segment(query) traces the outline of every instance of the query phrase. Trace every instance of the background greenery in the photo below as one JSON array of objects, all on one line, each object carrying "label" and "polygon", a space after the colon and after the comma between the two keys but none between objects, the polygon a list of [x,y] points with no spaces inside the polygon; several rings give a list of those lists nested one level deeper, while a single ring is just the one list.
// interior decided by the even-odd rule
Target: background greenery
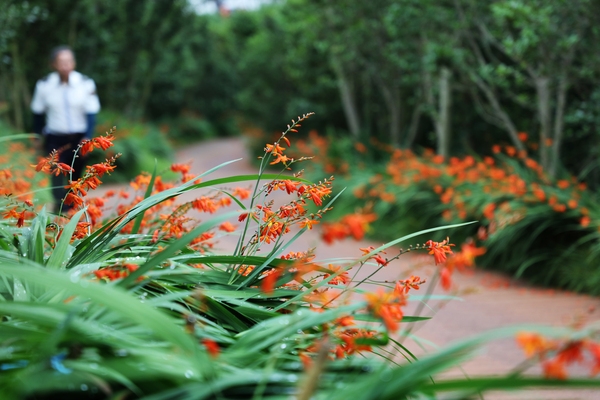
[{"label": "background greenery", "polygon": [[[380,143],[421,153],[431,147],[447,161],[452,157],[492,155],[492,145],[501,144],[527,151],[527,156],[542,165],[550,189],[565,177],[587,184],[589,204],[597,204],[600,181],[600,66],[599,53],[593,50],[600,44],[600,4],[592,0],[492,0],[380,0],[365,2],[345,0],[279,0],[256,10],[200,14],[186,0],[166,1],[34,0],[25,2],[10,0],[0,4],[0,117],[21,133],[29,128],[28,106],[35,81],[50,71],[46,56],[57,44],[68,44],[75,49],[79,70],[95,79],[103,107],[99,133],[116,124],[126,138],[117,145],[124,155],[119,170],[127,178],[141,170],[152,170],[154,157],[159,159],[159,170],[163,170],[173,153],[168,148],[192,141],[244,132],[257,139],[253,150],[259,154],[266,139],[272,142],[282,121],[308,111],[317,112],[306,126],[337,141],[324,156],[323,165],[344,163],[358,141],[366,148],[354,159],[365,164],[361,176],[366,183],[386,165]],[[442,210],[428,188],[398,193],[394,205],[377,204],[382,217],[395,218],[398,230],[407,224],[412,229],[439,223]],[[538,258],[530,255],[540,252],[553,259],[553,242],[541,238],[558,237],[549,225],[559,229],[571,245],[579,242],[581,232],[555,212],[536,214],[543,223],[537,245],[512,246],[513,261],[491,259],[485,264],[518,272]],[[599,270],[592,257],[583,269],[579,256],[561,264],[568,269],[576,265],[582,278]],[[418,200],[421,210],[433,210],[426,216],[400,212]],[[555,282],[544,268],[526,267],[543,282]],[[531,144],[527,146],[518,139],[518,132],[527,132]],[[593,217],[585,238],[597,230],[597,221]],[[340,209],[351,209],[355,205],[350,201]],[[489,253],[504,253],[499,246]]]},{"label": "background greenery", "polygon": [[547,138],[554,139],[550,149],[540,145],[539,158],[551,174],[560,163],[596,187],[598,180],[599,59],[593,49],[599,42],[599,4],[591,0],[561,1],[381,0],[371,2],[300,0],[276,1],[255,11],[235,10],[228,14],[197,14],[187,0],[142,2],[123,0],[108,3],[97,0],[6,1],[0,10],[0,51],[3,56],[0,66],[0,110],[20,131],[29,127],[28,105],[35,81],[50,71],[46,56],[56,44],[70,44],[76,51],[79,70],[95,78],[103,106],[133,118],[176,121],[177,134],[191,140],[209,136],[232,134],[252,124],[270,133],[277,130],[281,120],[308,111],[317,112],[311,126],[323,132],[328,128],[343,136],[347,131],[354,139],[369,137],[408,148],[431,147],[446,155],[489,152],[491,143],[506,142],[520,148],[514,133],[525,130],[542,143]]}]

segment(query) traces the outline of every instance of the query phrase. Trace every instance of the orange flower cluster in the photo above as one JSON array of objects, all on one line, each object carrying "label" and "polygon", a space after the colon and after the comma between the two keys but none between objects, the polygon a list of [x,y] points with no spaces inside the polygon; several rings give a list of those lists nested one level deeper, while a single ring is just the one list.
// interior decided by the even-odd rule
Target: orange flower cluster
[{"label": "orange flower cluster", "polygon": [[124,264],[120,264],[114,265],[94,271],[96,278],[100,280],[105,280],[112,281],[126,277],[132,272],[138,269],[139,265],[126,263]]},{"label": "orange flower cluster", "polygon": [[369,309],[373,315],[380,318],[388,331],[392,333],[396,332],[399,328],[399,324],[403,317],[402,305],[403,307],[406,303],[406,297],[402,294],[400,294],[395,291],[391,292],[385,292],[383,289],[379,288],[375,293],[367,293],[365,296]]},{"label": "orange flower cluster", "polygon": [[[233,188],[228,196],[223,196],[223,191],[213,195],[204,195],[180,205],[175,205],[173,200],[165,201],[147,210],[141,223],[139,233],[146,235],[147,243],[156,247],[156,251],[161,251],[161,242],[178,238],[190,231],[197,218],[192,213],[215,213],[222,207],[231,205],[231,196],[252,202],[247,213],[239,220],[259,225],[244,249],[256,248],[263,243],[275,243],[293,227],[311,229],[329,209],[322,206],[331,193],[333,177],[314,184],[305,183],[296,178],[278,179],[262,188],[267,196],[276,191],[284,192],[293,197],[292,201],[278,207],[273,200],[256,206],[248,188]],[[323,311],[350,297],[340,298],[352,281],[345,266],[333,265],[321,266],[313,263],[314,253],[310,250],[306,252],[293,252],[280,256],[285,261],[263,271],[256,281],[263,293],[272,294],[279,286],[289,290],[308,291],[303,304],[317,311]],[[366,294],[366,309],[360,310],[380,318],[389,332],[396,332],[403,317],[403,308],[409,290],[416,290],[425,282],[418,277],[397,281],[395,291]],[[81,239],[100,225],[107,198],[122,202],[114,207],[120,215],[143,201],[143,194],[149,187],[152,177],[148,174],[140,174],[130,185],[137,192],[132,194],[125,191],[120,193],[108,192],[103,198],[85,199],[89,217],[86,222],[79,222],[71,240]],[[378,332],[355,326],[353,315],[346,315],[319,328],[330,332],[335,345],[330,351],[330,357],[342,358],[357,352],[370,351],[377,339]],[[103,175],[114,170],[115,158],[89,167],[81,179],[69,183],[68,203],[79,207],[83,206],[83,199],[89,191],[97,188]],[[340,220],[340,224],[333,238],[340,238],[340,233],[360,240],[376,215],[364,212],[346,216]],[[94,270],[93,275],[97,280],[112,281],[126,277],[138,269],[138,264],[120,263]],[[112,131],[105,136],[84,142],[79,150],[83,153],[112,147]],[[266,146],[266,156],[272,156],[275,162],[288,166],[299,159],[286,158],[279,142]],[[215,233],[208,231],[191,240],[190,247],[202,251],[210,247]],[[39,164],[39,170],[51,173],[69,173],[66,167],[56,163],[52,155]],[[191,179],[190,164],[172,164],[171,171],[180,173],[182,183]],[[173,188],[174,183],[165,182],[158,176],[154,179],[152,195]],[[209,354],[216,358],[220,352],[219,344],[208,338],[201,339]],[[6,213],[11,218],[21,218],[23,224],[27,216],[20,208],[15,207]],[[215,229],[228,233],[234,232],[237,227],[226,221]],[[256,266],[243,265],[237,268],[237,274],[249,276]],[[328,284],[339,288],[326,287],[313,291],[313,284],[329,279]],[[280,140],[290,145],[286,135],[300,125],[294,121]],[[380,254],[371,257],[380,265],[385,266],[389,261]],[[312,343],[303,352],[305,358],[319,349]],[[307,211],[311,203],[320,209],[312,214]],[[133,222],[125,227],[124,232],[132,230]],[[62,234],[59,226],[57,239]],[[185,328],[190,329],[191,321]],[[365,249],[368,254],[372,249]]]},{"label": "orange flower cluster", "polygon": [[[329,351],[329,359],[342,359],[355,353],[368,352],[372,351],[372,344],[377,338],[378,332],[362,328],[356,328],[353,316],[343,316],[334,321],[332,324],[326,324],[322,327],[324,331],[329,332],[330,336],[333,340],[335,346],[330,346]],[[309,368],[312,364],[312,360],[311,355],[317,355],[321,350],[322,343],[312,343],[300,352],[300,356],[305,368]]]},{"label": "orange flower cluster", "polygon": [[395,286],[394,291],[398,296],[407,295],[411,289],[418,290],[420,289],[420,285],[424,284],[426,281],[417,276],[411,276],[410,278],[403,280],[398,280]]},{"label": "orange flower cluster", "polygon": [[59,162],[59,154],[60,154],[58,150],[53,150],[47,158],[41,158],[37,165],[33,166],[37,172],[43,172],[52,175],[58,176],[62,174],[66,176],[74,170],[70,166],[64,163]]},{"label": "orange flower cluster", "polygon": [[[65,188],[70,189],[64,200],[65,205],[70,205],[76,208],[81,208],[84,204],[83,197],[87,196],[87,191],[95,189],[102,183],[99,178],[105,174],[114,171],[116,161],[120,154],[117,154],[104,162],[88,166],[83,176],[76,181],[69,181],[69,183]],[[59,150],[53,150],[49,156],[41,159],[35,167],[35,171],[57,175],[63,174],[66,176],[74,171],[71,167],[63,163],[58,162]],[[102,136],[89,140],[82,141],[77,150],[79,152],[84,155],[90,152],[95,148],[99,148],[105,150],[113,146],[114,134],[113,136],[114,129]]]},{"label": "orange flower cluster", "polygon": [[[31,187],[31,183],[33,176],[33,172],[28,170],[20,170],[22,169],[12,168],[8,168],[0,169],[0,195],[5,196],[17,196],[24,200],[32,200],[32,194],[30,193]],[[18,164],[18,160],[10,160],[10,158],[6,156],[0,156],[0,164],[9,164],[13,165]],[[40,182],[40,186],[46,186],[47,180],[42,181],[44,182]],[[9,150],[14,148],[16,146],[10,146]],[[14,155],[19,153],[10,153]]]},{"label": "orange flower cluster", "polygon": [[356,240],[362,240],[365,234],[369,229],[370,224],[377,219],[376,213],[368,213],[356,212],[358,213],[348,214],[342,217],[339,221],[323,223],[322,233],[322,237],[325,242],[329,244],[333,243],[336,240],[342,240],[351,237]]},{"label": "orange flower cluster", "polygon": [[[451,157],[447,163],[428,149],[419,157],[410,150],[391,150],[391,159],[386,168],[387,175],[376,174],[369,181],[368,185],[359,186],[353,192],[360,199],[393,202],[395,198],[394,192],[398,192],[406,188],[418,187],[423,191],[430,191],[438,195],[440,202],[448,207],[442,216],[449,221],[461,221],[484,217],[489,223],[492,231],[517,222],[525,216],[527,206],[533,204],[545,204],[555,212],[560,213],[570,211],[579,216],[582,227],[588,227],[592,221],[582,204],[589,197],[584,183],[579,183],[575,177],[551,181],[545,174],[540,164],[525,153],[520,153],[510,146],[494,145],[492,151],[505,162],[486,156],[479,160],[470,155],[463,158]],[[482,192],[485,194],[485,198],[475,196]],[[526,134],[521,131],[521,137],[525,138]]]},{"label": "orange flower cluster", "polygon": [[[379,254],[386,254],[384,253],[386,252],[382,251],[380,253],[372,256],[368,259],[373,259],[379,265],[383,266],[387,266],[389,262],[390,261],[384,258]],[[368,254],[374,250],[374,246],[370,246],[367,248],[359,248],[359,250],[364,254],[362,255],[366,255]]]},{"label": "orange flower cluster", "polygon": [[[13,142],[3,149],[5,153],[0,155],[0,195],[5,199],[3,215],[3,219],[15,219],[17,227],[21,227],[25,225],[26,221],[34,216],[34,210],[32,184],[35,174],[28,166],[34,155],[32,150],[27,148],[24,143],[18,142]],[[47,185],[47,179],[36,182],[36,186],[43,187]],[[3,169],[1,166],[7,166]]]},{"label": "orange flower cluster", "polygon": [[[24,203],[26,207],[18,205],[11,208],[5,211],[3,215],[3,219],[9,219],[13,218],[17,220],[15,225],[18,227],[23,227],[25,223],[25,220],[30,218],[35,214],[31,211],[32,207],[31,202],[27,201],[29,203]],[[16,211],[20,209],[22,211]]]},{"label": "orange flower cluster", "polygon": [[273,202],[262,205],[256,205],[256,212],[246,213],[239,217],[241,222],[249,215],[261,222],[257,234],[254,238],[253,243],[263,243],[270,244],[277,240],[283,235],[289,232],[292,225],[298,224],[300,228],[305,228],[312,229],[313,225],[319,224],[319,220],[328,209],[321,209],[314,213],[307,215],[306,204],[308,199],[313,201],[315,205],[322,206],[322,198],[329,195],[331,192],[332,179],[327,179],[319,183],[308,185],[300,184],[296,182],[288,180],[276,180],[269,183],[266,187],[267,196],[275,190],[284,190],[289,194],[296,192],[298,199],[281,206],[277,210],[273,210]]},{"label": "orange flower cluster", "polygon": [[433,240],[429,240],[425,243],[424,247],[428,250],[430,255],[434,255],[434,259],[436,265],[445,263],[447,259],[446,254],[453,254],[453,253],[450,247],[455,245],[449,243],[449,237],[441,242],[434,242]]},{"label": "orange flower cluster", "polygon": [[576,363],[584,364],[587,361],[590,365],[590,372],[593,377],[600,372],[600,344],[588,339],[574,340],[554,340],[548,339],[536,333],[523,332],[517,335],[516,339],[517,343],[521,346],[528,357],[536,357],[541,361],[544,374],[547,378],[558,379],[564,380],[568,378],[568,374],[567,369],[569,365]]},{"label": "orange flower cluster", "polygon": [[117,154],[104,162],[85,167],[86,171],[81,178],[76,181],[69,181],[69,185],[65,186],[69,191],[64,200],[65,204],[74,206],[76,208],[82,207],[84,203],[83,197],[87,195],[87,191],[95,189],[102,183],[99,178],[105,174],[114,171],[116,161],[120,154]]},{"label": "orange flower cluster", "polygon": [[113,142],[115,138],[113,133],[116,131],[116,127],[113,127],[103,136],[96,137],[91,139],[82,141],[80,145],[80,152],[82,156],[87,154],[91,152],[96,148],[104,150],[104,151],[113,146]]},{"label": "orange flower cluster", "polygon": [[358,329],[354,328],[352,329],[346,329],[335,332],[335,336],[343,343],[338,344],[333,350],[335,354],[336,358],[340,359],[356,353],[365,352],[371,352],[373,347],[369,344],[365,344],[365,340],[374,339],[377,332],[365,329]]}]

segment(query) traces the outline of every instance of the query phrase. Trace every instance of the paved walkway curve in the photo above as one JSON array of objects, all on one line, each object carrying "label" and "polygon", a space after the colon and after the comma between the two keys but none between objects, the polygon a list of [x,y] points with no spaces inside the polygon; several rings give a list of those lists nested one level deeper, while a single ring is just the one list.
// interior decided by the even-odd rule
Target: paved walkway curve
[{"label": "paved walkway curve", "polygon": [[[470,275],[458,275],[454,278],[456,285],[454,292],[461,298],[445,303],[430,301],[433,308],[443,305],[441,309],[436,311],[434,318],[418,327],[413,333],[421,339],[420,344],[429,350],[497,328],[525,324],[564,326],[581,317],[594,322],[600,320],[600,299],[561,291],[533,288],[495,273],[476,270]],[[211,177],[218,177],[256,173],[257,169],[252,167],[242,138],[226,138],[189,145],[177,151],[177,163],[192,161],[192,173],[200,173],[233,159],[242,159],[215,172]],[[463,365],[463,371],[470,375],[493,374],[507,372],[524,360],[523,352],[515,345],[514,339],[504,339],[493,343],[482,351],[476,358]],[[377,246],[383,244],[367,241],[357,242],[349,240],[330,246],[324,245],[320,239],[318,229],[308,231],[295,244],[295,252],[318,246],[317,259],[360,256],[359,247]],[[391,281],[414,274],[423,277],[431,276],[435,269],[428,257],[407,255],[384,269],[377,279]],[[495,393],[485,396],[486,399],[600,399],[600,391],[585,390],[553,391],[536,390],[516,393]],[[413,341],[405,343],[409,348],[419,354],[423,353]],[[457,370],[449,373],[450,377],[463,372]],[[425,315],[432,315],[432,310],[426,309]],[[418,238],[420,242],[430,238]],[[388,250],[388,256],[392,256],[392,252]],[[532,372],[540,372],[533,367]]]}]

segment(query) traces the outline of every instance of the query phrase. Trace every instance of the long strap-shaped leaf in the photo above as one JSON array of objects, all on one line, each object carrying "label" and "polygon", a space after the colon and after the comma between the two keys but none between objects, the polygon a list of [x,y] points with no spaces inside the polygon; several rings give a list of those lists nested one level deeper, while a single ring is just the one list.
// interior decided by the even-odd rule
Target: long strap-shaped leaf
[{"label": "long strap-shaped leaf", "polygon": [[[151,196],[155,181],[157,172],[157,160],[155,159],[154,167],[150,182],[149,181],[144,197],[145,200]],[[145,212],[142,212],[136,217],[131,233],[136,234],[138,233],[142,222],[144,217]]]},{"label": "long strap-shaped leaf", "polygon": [[231,212],[212,218],[212,219],[202,223],[192,230],[177,240],[171,243],[168,247],[152,257],[127,277],[120,281],[118,285],[127,287],[126,286],[133,282],[154,267],[155,267],[177,254],[181,250],[187,246],[190,242],[204,232],[218,224],[230,218],[239,214],[238,212]]},{"label": "long strap-shaped leaf", "polygon": [[67,252],[70,246],[71,238],[81,217],[86,209],[82,209],[75,214],[63,229],[54,249],[46,264],[50,269],[63,269],[67,264],[71,256]]},{"label": "long strap-shaped leaf", "polygon": [[20,264],[1,263],[0,268],[0,274],[10,277],[17,278],[25,282],[49,288],[61,288],[70,294],[88,299],[94,303],[99,304],[133,322],[152,331],[157,337],[180,349],[181,354],[195,355],[190,359],[196,359],[196,367],[200,375],[204,375],[209,371],[210,363],[206,354],[201,351],[191,336],[187,335],[178,325],[175,321],[153,307],[143,303],[128,293],[117,287],[86,280],[78,282],[72,282],[68,274],[40,267],[30,266],[23,268]]},{"label": "long strap-shaped leaf", "polygon": [[[95,261],[95,256],[106,247],[118,235],[122,228],[139,215],[149,209],[162,202],[194,189],[202,188],[236,182],[249,181],[253,181],[257,179],[257,175],[242,175],[230,177],[221,178],[195,184],[193,183],[198,177],[176,188],[171,189],[158,193],[143,200],[121,216],[105,225],[97,235],[92,235],[78,246],[72,259],[68,266],[70,267],[80,263],[89,263]],[[266,174],[261,177],[264,179],[278,179],[281,175],[273,174]],[[288,179],[300,180],[302,179],[292,177]],[[222,164],[219,167],[229,164],[230,162]]]}]

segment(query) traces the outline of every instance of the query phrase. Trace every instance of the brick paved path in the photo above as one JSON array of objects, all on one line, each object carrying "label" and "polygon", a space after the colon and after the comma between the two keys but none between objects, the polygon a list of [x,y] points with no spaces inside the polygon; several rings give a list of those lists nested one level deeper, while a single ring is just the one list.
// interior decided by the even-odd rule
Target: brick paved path
[{"label": "brick paved path", "polygon": [[[439,310],[426,309],[423,315],[436,315],[433,319],[418,325],[413,333],[418,339],[420,346],[411,340],[404,343],[418,354],[495,328],[526,324],[560,326],[573,322],[577,318],[586,318],[590,320],[600,320],[600,299],[561,291],[533,288],[495,273],[477,270],[469,275],[457,275],[455,293],[460,299],[448,302],[430,301],[429,305],[435,309],[442,306]],[[215,172],[211,177],[218,177],[256,173],[256,168],[252,167],[242,138],[231,138],[210,141],[189,146],[178,151],[177,162],[192,161],[192,172],[201,173],[219,164],[239,158],[244,159]],[[504,373],[524,360],[523,352],[515,346],[513,339],[504,339],[493,343],[484,349],[472,360],[463,365],[463,370],[449,371],[449,376],[465,373],[472,375]],[[360,256],[359,247],[377,246],[383,243],[347,241],[330,246],[323,245],[319,238],[318,229],[306,232],[295,244],[292,250],[301,251],[318,245],[317,260]],[[435,270],[428,257],[407,255],[383,270],[376,279],[392,281],[413,274],[429,277]],[[533,390],[527,392],[487,394],[486,399],[584,399],[588,400],[600,399],[600,392],[588,390],[550,391]],[[218,244],[223,248],[231,247],[233,240],[224,239]],[[197,194],[187,193],[186,198],[194,198]],[[415,308],[417,303],[413,302],[409,308]],[[430,238],[417,238],[422,242]]]}]

